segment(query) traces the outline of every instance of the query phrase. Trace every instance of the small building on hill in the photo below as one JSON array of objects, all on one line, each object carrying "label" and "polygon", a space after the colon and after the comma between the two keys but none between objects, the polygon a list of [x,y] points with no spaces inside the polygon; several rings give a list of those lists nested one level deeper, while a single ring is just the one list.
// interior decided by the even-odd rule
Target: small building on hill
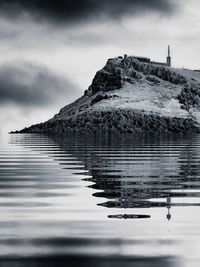
[{"label": "small building on hill", "polygon": [[146,63],[150,63],[158,65],[166,66],[171,67],[171,59],[170,50],[170,46],[168,46],[168,53],[166,61],[166,63],[162,62],[151,61],[151,59],[146,57],[141,57],[135,56],[133,57],[141,62]]}]

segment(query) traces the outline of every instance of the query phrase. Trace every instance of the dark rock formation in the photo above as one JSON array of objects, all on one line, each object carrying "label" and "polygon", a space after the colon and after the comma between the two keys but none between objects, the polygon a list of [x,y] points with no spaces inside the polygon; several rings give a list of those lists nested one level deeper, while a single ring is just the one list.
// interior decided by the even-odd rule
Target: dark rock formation
[{"label": "dark rock formation", "polygon": [[192,107],[196,108],[200,108],[200,86],[190,85],[190,87],[187,83],[187,85],[185,85],[183,89],[179,95],[177,97],[179,101],[182,105],[182,108],[187,110],[188,112]]},{"label": "dark rock formation", "polygon": [[86,112],[75,117],[68,118],[65,120],[51,120],[47,122],[35,125],[20,131],[22,133],[45,133],[49,134],[72,133],[118,133],[151,132],[187,132],[193,130],[197,130],[197,127],[195,121],[191,119],[181,118],[175,118],[163,117],[153,114],[144,114],[130,110],[119,110],[117,111],[102,111],[98,112],[96,111],[92,113]]},{"label": "dark rock formation", "polygon": [[97,72],[89,89],[85,91],[85,94],[91,96],[89,95],[95,94],[101,91],[105,92],[122,88],[125,82],[133,83],[133,85],[135,81],[141,80],[147,75],[146,79],[158,83],[160,79],[170,82],[174,84],[186,84],[187,82],[186,78],[177,73],[169,68],[165,66],[161,66],[148,63],[144,63],[139,61],[133,57],[128,57],[123,59],[109,59],[105,67],[101,70]]}]

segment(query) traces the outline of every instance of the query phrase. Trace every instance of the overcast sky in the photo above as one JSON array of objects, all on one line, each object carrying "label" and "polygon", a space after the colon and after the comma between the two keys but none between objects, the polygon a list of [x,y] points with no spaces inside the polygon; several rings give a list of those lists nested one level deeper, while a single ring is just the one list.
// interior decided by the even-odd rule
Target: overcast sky
[{"label": "overcast sky", "polygon": [[165,61],[167,54],[167,45],[170,44],[172,48],[172,66],[200,69],[199,55],[200,37],[200,4],[199,0],[83,0],[27,0],[0,0],[0,126],[1,130],[6,131],[16,129],[49,119],[65,105],[79,97],[90,84],[97,70],[104,66],[108,58],[124,54],[133,55],[147,56],[154,60]]}]

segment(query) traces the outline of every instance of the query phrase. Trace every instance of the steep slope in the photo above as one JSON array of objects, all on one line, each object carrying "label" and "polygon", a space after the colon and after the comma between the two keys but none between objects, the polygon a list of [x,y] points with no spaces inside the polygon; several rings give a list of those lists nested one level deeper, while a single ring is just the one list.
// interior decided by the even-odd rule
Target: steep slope
[{"label": "steep slope", "polygon": [[60,110],[60,112],[47,122],[26,128],[19,132],[63,133],[64,132],[91,132],[95,133],[106,132],[122,132],[161,131],[183,132],[185,131],[196,130],[199,128],[200,116],[200,72],[182,69],[176,69],[156,64],[140,62],[135,57],[117,58],[109,59],[105,67],[96,74],[91,85],[81,98]]}]

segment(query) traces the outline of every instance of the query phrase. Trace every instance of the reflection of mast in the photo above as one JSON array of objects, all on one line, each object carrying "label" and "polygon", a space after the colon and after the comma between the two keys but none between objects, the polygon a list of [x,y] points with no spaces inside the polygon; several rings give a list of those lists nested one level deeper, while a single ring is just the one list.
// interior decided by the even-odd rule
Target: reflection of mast
[{"label": "reflection of mast", "polygon": [[167,205],[166,206],[168,210],[168,212],[167,216],[166,216],[169,221],[171,218],[170,210],[171,206],[171,197],[167,197]]}]

